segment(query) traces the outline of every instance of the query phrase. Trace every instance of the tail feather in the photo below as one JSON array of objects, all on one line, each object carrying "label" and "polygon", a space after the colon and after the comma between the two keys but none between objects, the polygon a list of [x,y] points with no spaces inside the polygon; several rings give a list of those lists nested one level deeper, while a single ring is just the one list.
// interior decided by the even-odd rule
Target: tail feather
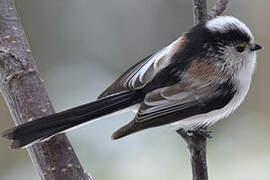
[{"label": "tail feather", "polygon": [[141,130],[136,124],[136,122],[134,120],[130,122],[124,126],[119,129],[115,132],[113,134],[111,137],[113,140],[116,140],[131,134],[136,132],[140,130]]},{"label": "tail feather", "polygon": [[23,138],[13,139],[12,144],[11,142],[10,148],[13,149],[24,148],[33,144],[34,143],[39,142],[43,142],[41,141],[46,140],[53,136],[62,132],[70,127],[71,126],[63,125],[55,128],[47,129],[40,130],[39,132],[35,132],[27,134],[24,135]]},{"label": "tail feather", "polygon": [[124,92],[105,97],[96,101],[83,105],[61,112],[26,123],[6,131],[1,135],[5,138],[13,140],[11,147],[13,149],[26,147],[28,145],[35,142],[44,140],[57,134],[79,125],[89,121],[131,106],[136,104],[142,101],[145,94],[140,90]]}]

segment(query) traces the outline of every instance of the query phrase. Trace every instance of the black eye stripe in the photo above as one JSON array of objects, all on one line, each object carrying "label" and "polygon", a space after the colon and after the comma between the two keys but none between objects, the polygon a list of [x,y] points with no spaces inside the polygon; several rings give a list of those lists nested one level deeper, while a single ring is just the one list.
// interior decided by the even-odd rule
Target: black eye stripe
[{"label": "black eye stripe", "polygon": [[184,34],[188,40],[186,45],[187,47],[191,47],[193,49],[192,54],[195,54],[203,52],[208,52],[210,47],[211,49],[215,51],[215,54],[219,53],[222,54],[222,49],[227,46],[234,47],[238,52],[242,52],[246,49],[244,48],[237,48],[237,47],[240,43],[244,43],[245,44],[249,43],[252,38],[247,32],[245,32],[237,27],[233,25],[229,25],[223,30],[225,31],[214,31],[206,27],[205,24],[200,24],[196,26],[195,26],[189,31],[188,32]]}]

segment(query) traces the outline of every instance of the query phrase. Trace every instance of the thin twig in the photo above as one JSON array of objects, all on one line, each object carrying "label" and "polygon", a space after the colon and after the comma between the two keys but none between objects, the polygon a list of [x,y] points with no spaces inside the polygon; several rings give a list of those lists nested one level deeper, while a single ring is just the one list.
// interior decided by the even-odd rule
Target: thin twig
[{"label": "thin twig", "polygon": [[208,19],[207,1],[208,0],[193,0],[193,4],[194,24],[197,24],[206,22]]},{"label": "thin twig", "polygon": [[217,17],[215,16],[220,16],[226,9],[229,2],[229,0],[217,0],[217,1],[215,5],[211,10],[209,13],[209,17],[212,18]]},{"label": "thin twig", "polygon": [[[49,99],[42,80],[41,80],[33,57],[28,43],[25,36],[24,31],[17,15],[13,0],[0,0],[0,79],[1,91],[9,108],[11,114],[15,124],[22,124],[28,121],[55,113],[54,109]],[[64,133],[53,138],[46,142],[33,145],[27,148],[27,150],[39,175],[41,180],[53,180],[57,179],[62,180],[72,180],[76,179],[81,180],[88,180],[92,178],[85,173],[72,147]]]},{"label": "thin twig", "polygon": [[[189,134],[184,130],[180,129],[176,131],[184,140],[187,144],[190,154],[190,159],[192,167],[192,170],[193,180],[208,180],[207,163],[206,156],[206,152],[207,138],[200,133],[199,131],[195,131],[190,134]],[[216,4],[215,5],[212,9],[210,13],[208,14],[207,4],[207,0],[193,0],[193,4],[194,8],[193,12],[194,14],[194,24],[204,23],[208,21],[208,19],[210,19],[220,15],[224,12],[226,8],[229,1],[230,0],[217,0]]]},{"label": "thin twig", "polygon": [[190,162],[191,160],[192,170],[193,180],[207,180],[208,178],[207,167],[206,154],[206,150],[207,138],[198,133],[194,132],[191,134],[187,134],[184,130],[180,129],[176,131],[185,141],[187,144],[190,154]]}]

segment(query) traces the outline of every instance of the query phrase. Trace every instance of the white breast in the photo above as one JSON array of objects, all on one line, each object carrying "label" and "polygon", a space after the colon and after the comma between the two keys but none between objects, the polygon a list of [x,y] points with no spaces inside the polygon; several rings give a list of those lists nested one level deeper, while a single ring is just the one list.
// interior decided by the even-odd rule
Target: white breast
[{"label": "white breast", "polygon": [[217,122],[219,120],[224,118],[228,116],[242,103],[248,92],[251,82],[252,75],[254,71],[256,62],[256,55],[254,52],[247,61],[248,63],[243,67],[241,69],[235,77],[238,82],[239,82],[236,94],[234,96],[230,102],[224,107],[222,109],[216,110],[206,113],[193,116],[179,121],[171,124],[173,124],[178,129],[182,128],[187,130],[192,129],[199,127],[206,126],[210,126]]}]

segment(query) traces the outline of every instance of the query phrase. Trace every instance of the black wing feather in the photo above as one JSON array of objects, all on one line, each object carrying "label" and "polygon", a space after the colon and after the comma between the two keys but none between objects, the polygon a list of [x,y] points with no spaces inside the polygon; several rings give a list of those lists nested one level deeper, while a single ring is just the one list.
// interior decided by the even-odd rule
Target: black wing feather
[{"label": "black wing feather", "polygon": [[208,112],[221,109],[225,107],[232,99],[236,93],[236,89],[229,80],[220,85],[216,90],[215,95],[202,99],[197,99],[189,102],[177,104],[169,107],[165,107],[159,110],[154,113],[150,112],[146,114],[140,112],[146,110],[150,107],[142,102],[140,109],[135,118],[135,119],[114,133],[112,137],[114,139],[118,139],[125,136],[145,129],[163,125],[181,120],[200,114],[208,113]]}]

